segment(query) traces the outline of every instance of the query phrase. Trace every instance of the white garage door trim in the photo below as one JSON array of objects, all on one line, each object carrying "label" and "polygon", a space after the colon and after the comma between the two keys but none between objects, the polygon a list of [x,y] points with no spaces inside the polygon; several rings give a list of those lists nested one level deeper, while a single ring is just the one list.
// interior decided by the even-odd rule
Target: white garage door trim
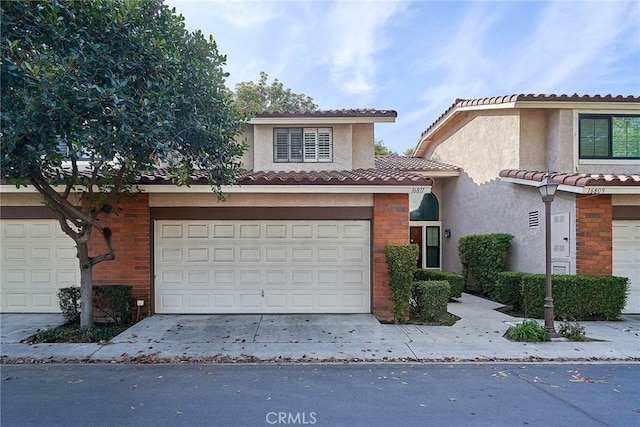
[{"label": "white garage door trim", "polygon": [[79,268],[74,241],[62,231],[56,220],[24,220],[2,219],[0,223],[1,232],[0,255],[1,262],[0,303],[0,311],[4,313],[60,313],[57,294],[59,288],[80,285]]},{"label": "white garage door trim", "polygon": [[613,220],[613,237],[612,241],[613,257],[613,275],[625,277],[629,277],[629,291],[626,306],[623,313],[640,313],[640,220]]},{"label": "white garage door trim", "polygon": [[370,222],[362,220],[273,221],[227,220],[205,221],[180,221],[158,220],[154,225],[155,307],[156,313],[369,313],[371,293],[370,266]]}]

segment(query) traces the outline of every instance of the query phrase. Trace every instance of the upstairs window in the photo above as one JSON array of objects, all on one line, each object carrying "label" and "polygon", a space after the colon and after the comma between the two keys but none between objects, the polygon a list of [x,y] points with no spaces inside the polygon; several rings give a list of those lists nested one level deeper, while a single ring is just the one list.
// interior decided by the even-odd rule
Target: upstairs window
[{"label": "upstairs window", "polygon": [[273,149],[275,162],[333,162],[332,128],[274,128],[274,144]]},{"label": "upstairs window", "polygon": [[640,116],[630,115],[579,115],[579,158],[584,159],[640,159]]}]

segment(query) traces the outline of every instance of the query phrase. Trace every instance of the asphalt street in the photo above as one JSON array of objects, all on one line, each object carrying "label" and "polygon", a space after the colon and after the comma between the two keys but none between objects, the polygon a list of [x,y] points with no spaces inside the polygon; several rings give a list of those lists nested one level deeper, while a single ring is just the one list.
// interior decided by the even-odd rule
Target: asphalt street
[{"label": "asphalt street", "polygon": [[2,427],[15,426],[263,426],[276,425],[362,426],[519,426],[625,426],[640,425],[640,364],[391,364],[270,364],[206,365],[58,364],[1,365],[1,423]]}]

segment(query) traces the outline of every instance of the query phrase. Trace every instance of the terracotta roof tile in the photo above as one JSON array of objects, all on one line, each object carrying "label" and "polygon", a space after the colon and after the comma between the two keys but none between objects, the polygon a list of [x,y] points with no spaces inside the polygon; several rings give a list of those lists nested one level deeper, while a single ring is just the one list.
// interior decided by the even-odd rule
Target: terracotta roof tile
[{"label": "terracotta roof tile", "polygon": [[493,105],[525,101],[556,102],[627,102],[640,103],[640,96],[630,95],[626,96],[620,95],[584,95],[574,94],[570,95],[564,94],[559,95],[553,94],[516,94],[511,95],[471,99],[456,99],[453,104],[432,123],[426,130],[421,133],[421,140],[425,136],[435,127],[448,115],[457,108],[472,106]]},{"label": "terracotta roof tile", "polygon": [[[553,172],[549,174],[555,183],[565,185],[578,187],[595,186],[640,186],[640,175],[636,174],[594,174],[564,173]],[[541,182],[546,175],[546,172],[509,169],[500,171],[499,177],[513,178]]]},{"label": "terracotta roof tile", "polygon": [[396,169],[406,171],[459,171],[462,170],[458,167],[433,160],[417,157],[411,157],[392,155],[379,155],[375,157],[375,167],[385,169]]},{"label": "terracotta roof tile", "polygon": [[318,110],[302,112],[283,111],[273,112],[260,112],[255,115],[256,118],[297,117],[309,118],[310,117],[317,117],[321,118],[328,117],[393,117],[393,118],[397,117],[397,112],[393,110],[361,109],[336,109],[332,110]]},{"label": "terracotta roof tile", "polygon": [[[237,179],[237,185],[364,185],[401,186],[412,185],[421,186],[432,185],[432,180],[421,175],[406,171],[386,169],[366,169],[335,171],[260,171],[246,170],[239,173]],[[160,170],[154,170],[143,174],[137,182],[141,185],[161,185],[169,182],[166,171]],[[200,184],[207,185],[205,173],[197,170],[192,177],[192,185]]]}]

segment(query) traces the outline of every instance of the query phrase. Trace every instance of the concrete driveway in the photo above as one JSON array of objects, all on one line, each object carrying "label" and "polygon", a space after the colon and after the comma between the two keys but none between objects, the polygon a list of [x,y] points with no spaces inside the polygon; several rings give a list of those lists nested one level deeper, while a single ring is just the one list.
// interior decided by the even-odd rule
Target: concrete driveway
[{"label": "concrete driveway", "polygon": [[30,314],[8,313],[0,314],[0,343],[18,343],[24,339],[34,334],[37,330],[56,327],[64,324],[64,317],[60,314]]},{"label": "concrete driveway", "polygon": [[1,356],[6,359],[93,360],[127,361],[140,357],[181,360],[186,358],[191,359],[282,360],[479,360],[603,359],[640,360],[640,321],[637,316],[625,316],[617,322],[581,322],[592,340],[587,342],[555,341],[551,343],[520,343],[507,341],[503,336],[508,327],[522,320],[494,310],[501,305],[465,293],[457,302],[449,302],[448,310],[461,318],[454,326],[437,326],[382,324],[371,314],[343,315],[156,315],[142,320],[107,343],[66,344],[60,343],[29,345],[19,343],[38,329],[62,323],[62,315],[2,315]]}]

